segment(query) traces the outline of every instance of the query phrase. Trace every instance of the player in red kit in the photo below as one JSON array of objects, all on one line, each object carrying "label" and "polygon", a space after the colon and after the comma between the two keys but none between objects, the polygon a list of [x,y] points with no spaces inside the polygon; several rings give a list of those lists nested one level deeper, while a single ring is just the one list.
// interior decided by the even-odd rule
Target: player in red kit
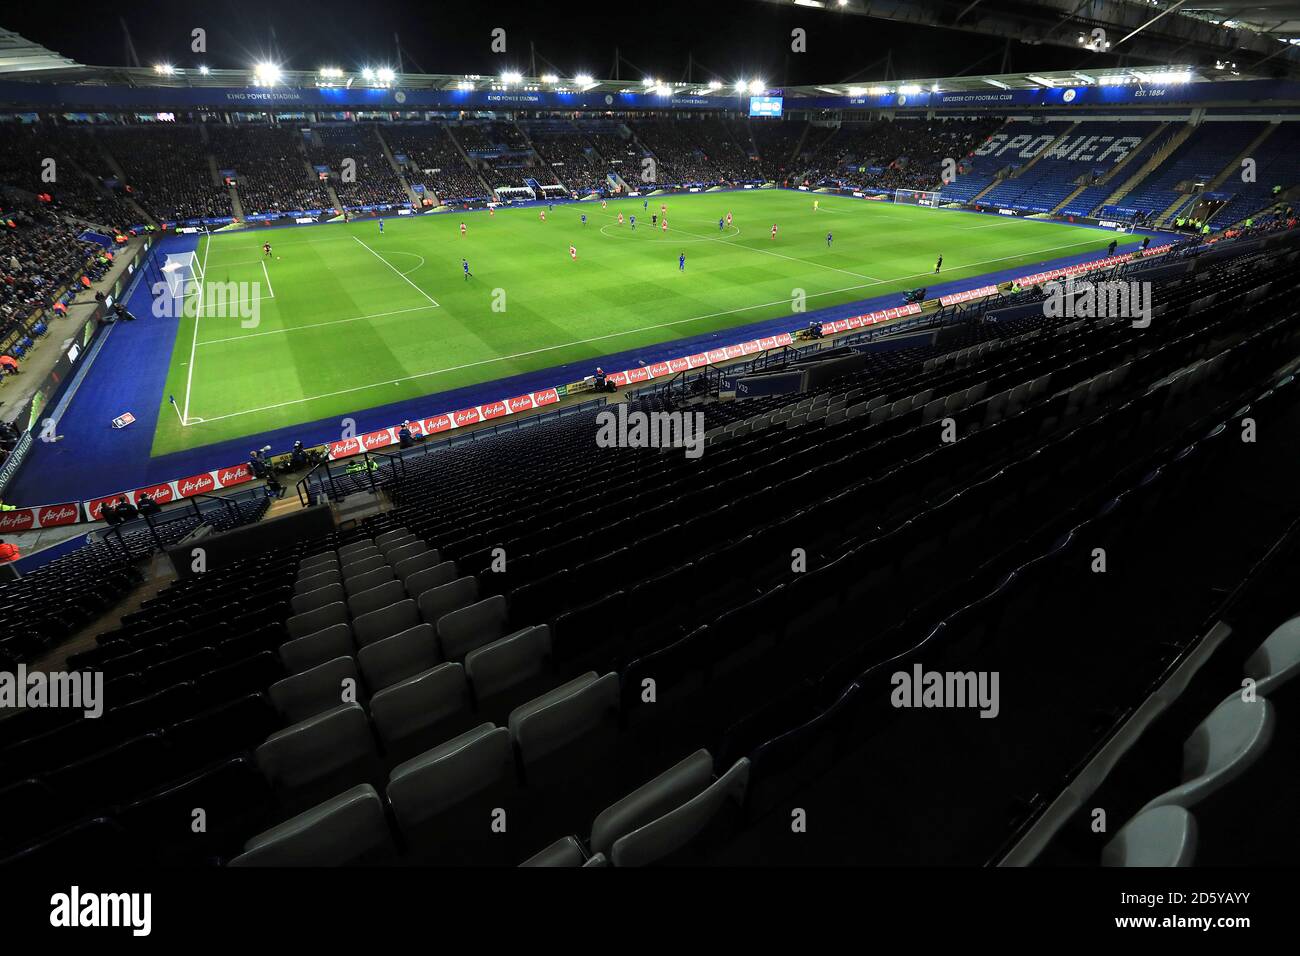
[{"label": "player in red kit", "polygon": [[572,245],[569,248],[569,253],[571,257],[571,260],[576,261],[577,256],[576,251],[576,247]]}]

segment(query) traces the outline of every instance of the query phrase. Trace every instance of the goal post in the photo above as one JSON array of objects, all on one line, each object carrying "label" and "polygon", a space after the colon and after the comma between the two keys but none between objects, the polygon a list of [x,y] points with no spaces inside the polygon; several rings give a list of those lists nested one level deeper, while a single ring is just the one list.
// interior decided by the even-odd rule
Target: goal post
[{"label": "goal post", "polygon": [[940,205],[940,193],[936,191],[901,189],[894,189],[894,203],[918,205],[936,208]]},{"label": "goal post", "polygon": [[169,296],[174,300],[182,301],[192,296],[198,296],[201,292],[203,280],[202,266],[196,252],[192,251],[184,253],[169,253],[161,271]]}]

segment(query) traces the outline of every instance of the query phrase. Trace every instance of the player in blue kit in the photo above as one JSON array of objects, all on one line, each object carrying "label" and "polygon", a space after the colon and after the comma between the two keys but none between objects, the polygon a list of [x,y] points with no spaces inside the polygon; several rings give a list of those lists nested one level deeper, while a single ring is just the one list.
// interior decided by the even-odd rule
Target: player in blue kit
[{"label": "player in blue kit", "polygon": [[635,231],[636,220],[634,215],[629,218],[631,229]]},{"label": "player in blue kit", "polygon": [[724,219],[720,217],[718,223],[720,232],[724,230]]},{"label": "player in blue kit", "polygon": [[833,237],[831,232],[828,232],[826,238],[827,244],[829,248],[832,244]]},{"label": "player in blue kit", "polygon": [[473,276],[468,265],[467,259],[462,258],[462,266],[464,275],[464,279],[467,280]]},{"label": "player in blue kit", "polygon": [[587,218],[586,214],[582,214],[581,217],[581,222],[584,227],[587,223]]},{"label": "player in blue kit", "polygon": [[381,217],[378,221],[378,228],[381,235],[384,233],[384,221]]},{"label": "player in blue kit", "polygon": [[679,271],[684,271],[685,267],[685,256],[684,252],[679,255]]}]

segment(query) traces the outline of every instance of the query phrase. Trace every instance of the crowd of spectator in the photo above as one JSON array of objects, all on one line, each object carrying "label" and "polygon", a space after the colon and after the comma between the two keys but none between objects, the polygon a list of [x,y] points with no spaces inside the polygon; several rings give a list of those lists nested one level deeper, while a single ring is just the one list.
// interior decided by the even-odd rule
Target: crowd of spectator
[{"label": "crowd of spectator", "polygon": [[606,175],[611,165],[603,159],[589,140],[577,129],[567,124],[568,128],[548,124],[528,128],[528,134],[539,156],[549,166],[556,177],[572,192],[583,195],[592,193],[607,187]]},{"label": "crowd of spectator", "polygon": [[225,218],[233,216],[228,190],[214,180],[201,130],[198,126],[169,123],[135,127],[119,126],[104,127],[101,133],[105,145],[121,167],[126,179],[126,192],[159,222]]},{"label": "crowd of spectator", "polygon": [[584,129],[598,153],[602,156],[612,171],[624,179],[631,188],[635,189],[639,183],[645,152],[621,125],[607,124],[599,124]]},{"label": "crowd of spectator", "polygon": [[763,180],[763,173],[754,142],[750,135],[749,126],[746,122],[715,119],[702,119],[691,123],[687,131],[688,137],[696,141],[705,157],[719,172],[723,182],[757,182]]},{"label": "crowd of spectator", "polygon": [[723,181],[722,172],[706,155],[693,136],[696,123],[667,120],[640,120],[628,124],[638,140],[652,154],[655,161],[653,168],[655,183],[676,185],[691,184],[711,184]]},{"label": "crowd of spectator", "polygon": [[[312,166],[328,166],[331,183],[340,202],[346,207],[371,206],[408,203],[411,199],[402,181],[385,156],[374,127],[354,124],[339,124],[315,127],[313,143],[308,148],[308,160]],[[342,175],[348,158],[355,163],[355,181],[343,180]]]},{"label": "crowd of spectator", "polygon": [[453,142],[446,124],[400,124],[384,128],[383,134],[394,154],[405,156],[408,179],[413,183],[422,184],[444,203],[487,198],[491,194]]},{"label": "crowd of spectator", "polygon": [[809,126],[808,121],[784,121],[767,119],[750,121],[749,131],[758,150],[762,179],[780,184],[791,180],[802,172],[801,164],[796,154]]},{"label": "crowd of spectator", "polygon": [[103,251],[97,244],[78,239],[80,229],[63,221],[49,209],[8,210],[0,216],[5,222],[0,232],[0,338],[6,337],[35,313],[53,307],[55,294],[62,288],[73,284],[83,272],[93,281],[103,273],[105,267],[100,261]]},{"label": "crowd of spectator", "polygon": [[327,189],[307,167],[302,135],[296,128],[249,125],[215,125],[209,129],[210,146],[219,170],[234,170],[237,194],[245,214],[250,215],[330,208],[331,204]]},{"label": "crowd of spectator", "polygon": [[842,124],[814,155],[804,180],[811,185],[835,183],[860,189],[899,189],[934,190],[942,184],[943,164],[947,158],[959,163],[1004,120],[993,117],[983,119],[905,120]]},{"label": "crowd of spectator", "polygon": [[111,177],[111,169],[90,131],[49,125],[9,123],[0,128],[0,183],[17,188],[36,196],[48,196],[50,208],[110,228],[127,229],[141,218],[123,199],[103,184]]}]

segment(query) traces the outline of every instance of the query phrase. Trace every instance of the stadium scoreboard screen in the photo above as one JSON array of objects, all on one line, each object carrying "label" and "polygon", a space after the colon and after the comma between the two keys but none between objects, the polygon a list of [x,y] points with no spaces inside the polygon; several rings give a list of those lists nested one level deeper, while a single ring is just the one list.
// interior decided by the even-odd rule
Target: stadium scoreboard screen
[{"label": "stadium scoreboard screen", "polygon": [[781,118],[783,105],[783,97],[775,96],[752,96],[750,100],[750,117],[766,117]]}]

